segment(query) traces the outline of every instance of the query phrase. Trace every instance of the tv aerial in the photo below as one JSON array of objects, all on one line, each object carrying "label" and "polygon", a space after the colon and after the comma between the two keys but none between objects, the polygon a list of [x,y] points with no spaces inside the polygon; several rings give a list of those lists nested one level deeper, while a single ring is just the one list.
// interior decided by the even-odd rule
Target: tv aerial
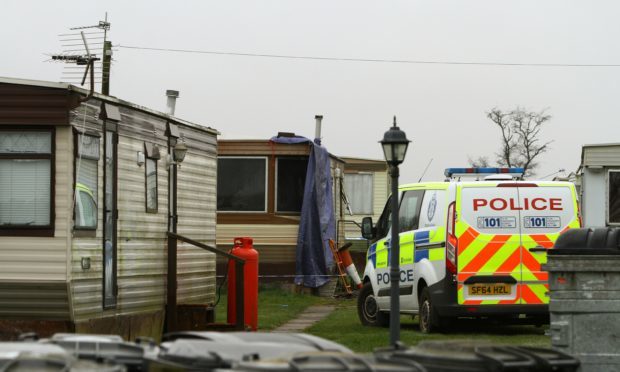
[{"label": "tv aerial", "polygon": [[[90,91],[89,95],[85,100],[91,97],[96,89],[96,85],[102,85],[102,93],[109,94],[109,73],[111,61],[111,43],[107,41],[107,33],[110,28],[110,24],[107,20],[107,12],[104,21],[100,21],[97,25],[74,27],[69,29],[74,32],[59,35],[63,50],[60,54],[51,55],[51,61],[56,62],[62,62],[67,64],[62,74],[61,81],[73,84],[84,85],[88,76],[90,76]],[[103,48],[101,54],[94,53],[93,49]]]}]

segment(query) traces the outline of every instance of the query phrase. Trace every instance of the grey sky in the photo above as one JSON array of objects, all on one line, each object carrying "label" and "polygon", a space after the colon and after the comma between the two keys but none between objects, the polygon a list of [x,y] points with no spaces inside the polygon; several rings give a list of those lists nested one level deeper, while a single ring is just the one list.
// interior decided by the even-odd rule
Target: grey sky
[{"label": "grey sky", "polygon": [[[292,131],[311,138],[314,133],[314,114],[324,114],[323,142],[334,155],[383,158],[378,142],[396,114],[401,128],[413,142],[401,173],[403,182],[417,181],[430,158],[434,159],[425,180],[441,180],[444,167],[467,165],[467,156],[492,155],[499,147],[499,134],[484,114],[495,106],[509,110],[517,105],[536,111],[546,108],[553,118],[541,133],[544,140],[554,140],[551,150],[541,158],[540,177],[564,168],[569,172],[578,168],[582,143],[620,142],[620,129],[616,120],[620,85],[620,67],[544,67],[466,66],[299,60],[172,53],[116,48],[112,72],[111,93],[119,98],[164,111],[166,89],[180,90],[176,116],[219,129],[223,138],[268,138],[280,131]],[[97,24],[107,10],[112,27],[109,36],[114,45],[289,55],[382,59],[473,62],[599,64],[620,64],[619,25],[620,4],[613,1],[291,1],[104,1],[49,1],[3,0],[0,14],[2,55],[0,76],[59,81],[63,65],[43,62],[46,54],[61,51],[58,35],[73,26]]]}]

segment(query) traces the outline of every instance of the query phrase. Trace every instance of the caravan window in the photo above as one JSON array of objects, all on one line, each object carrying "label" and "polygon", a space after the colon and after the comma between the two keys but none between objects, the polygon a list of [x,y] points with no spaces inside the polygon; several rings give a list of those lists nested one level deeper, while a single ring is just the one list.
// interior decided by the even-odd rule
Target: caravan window
[{"label": "caravan window", "polygon": [[278,157],[276,165],[276,212],[301,212],[308,162],[308,157]]},{"label": "caravan window", "polygon": [[158,199],[157,176],[157,160],[147,157],[145,162],[146,194],[146,212],[151,213],[157,213],[158,209]]},{"label": "caravan window", "polygon": [[345,184],[345,193],[349,200],[353,214],[368,215],[373,214],[373,173],[360,173],[354,174],[350,173],[346,173],[344,178]]},{"label": "caravan window", "polygon": [[77,148],[75,163],[76,176],[75,195],[75,228],[80,229],[87,229],[94,230],[97,226],[98,174],[98,162],[100,155],[100,138],[97,136],[79,133],[76,137]]},{"label": "caravan window", "polygon": [[217,210],[228,212],[266,212],[267,196],[266,189],[267,161],[265,157],[218,157],[217,185]]},{"label": "caravan window", "polygon": [[0,234],[32,235],[32,229],[49,228],[41,234],[53,234],[52,221],[52,178],[53,154],[52,150],[53,130],[38,130],[21,131],[13,130],[0,130]]},{"label": "caravan window", "polygon": [[144,143],[146,159],[145,162],[145,204],[147,213],[158,213],[158,189],[157,166],[157,162],[160,158],[160,154],[158,146],[152,143]]},{"label": "caravan window", "polygon": [[608,220],[608,224],[619,225],[620,223],[620,170],[610,170],[608,176],[608,198],[607,202]]}]

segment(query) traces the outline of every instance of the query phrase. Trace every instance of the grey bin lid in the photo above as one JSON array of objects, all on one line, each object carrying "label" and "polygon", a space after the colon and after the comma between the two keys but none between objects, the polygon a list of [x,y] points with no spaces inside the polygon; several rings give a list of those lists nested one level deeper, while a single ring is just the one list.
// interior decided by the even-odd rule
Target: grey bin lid
[{"label": "grey bin lid", "polygon": [[518,371],[522,372],[548,370],[568,372],[576,371],[579,365],[579,361],[571,356],[555,350],[543,348],[504,346],[482,341],[453,340],[455,341],[422,341],[415,347],[393,350],[386,349],[375,352],[375,355],[393,360],[399,360],[406,359],[415,361],[423,365],[429,371],[459,372],[464,371],[472,372],[501,371]]},{"label": "grey bin lid", "polygon": [[229,340],[223,340],[179,339],[162,343],[158,359],[173,362],[185,366],[195,368],[199,367],[222,368],[227,368],[238,362],[247,361],[282,359],[290,359],[293,355],[303,352],[313,352],[317,350],[314,346],[297,343],[290,343],[263,341],[246,342],[233,338]]},{"label": "grey bin lid", "polygon": [[297,354],[289,359],[258,361],[251,362],[247,361],[239,362],[230,369],[217,369],[214,371],[223,372],[227,371],[234,372],[242,372],[271,371],[275,372],[294,371],[319,371],[323,372],[340,371],[347,371],[360,372],[364,371],[383,372],[427,372],[426,368],[416,362],[408,360],[390,360],[369,355],[331,352],[314,352]]},{"label": "grey bin lid", "polygon": [[180,339],[199,339],[217,342],[237,343],[241,344],[245,343],[249,344],[260,343],[264,343],[284,345],[288,346],[293,345],[305,346],[314,351],[334,351],[346,353],[354,353],[348,348],[335,342],[311,335],[302,333],[278,333],[256,332],[228,332],[224,333],[216,332],[177,332],[164,335],[163,341],[170,341]]},{"label": "grey bin lid", "polygon": [[46,370],[61,370],[68,367],[75,359],[62,348],[55,345],[42,344],[37,342],[2,342],[0,345],[0,370],[4,371],[17,368],[19,364],[23,364],[31,360],[34,364],[39,365]]},{"label": "grey bin lid", "polygon": [[132,343],[126,342],[119,335],[98,335],[76,334],[56,334],[46,341],[60,347],[79,359],[84,360],[103,361],[122,365],[132,369],[139,369],[143,364],[146,351],[150,348]]},{"label": "grey bin lid", "polygon": [[547,252],[551,255],[620,255],[620,228],[588,228],[570,229],[561,234],[556,241],[553,249]]},{"label": "grey bin lid", "polygon": [[116,343],[120,343],[124,342],[123,338],[119,335],[103,334],[84,334],[62,333],[56,333],[51,337],[50,341],[59,341],[82,342],[98,342],[100,343],[105,342]]},{"label": "grey bin lid", "polygon": [[4,372],[31,371],[63,371],[80,372],[84,371],[103,372],[118,372],[126,370],[121,366],[100,364],[89,361],[81,361],[77,359],[60,346],[56,345],[38,342],[0,342],[0,370]]}]

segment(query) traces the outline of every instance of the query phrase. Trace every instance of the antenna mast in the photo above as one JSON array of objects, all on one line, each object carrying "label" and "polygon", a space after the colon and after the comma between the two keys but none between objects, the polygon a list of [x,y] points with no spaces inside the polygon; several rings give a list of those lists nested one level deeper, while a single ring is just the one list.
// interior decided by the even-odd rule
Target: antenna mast
[{"label": "antenna mast", "polygon": [[433,158],[431,158],[428,163],[422,174],[418,180],[418,183],[421,182],[424,176],[433,160]]},{"label": "antenna mast", "polygon": [[[77,31],[59,35],[63,51],[59,54],[51,55],[51,61],[64,62],[70,64],[74,64],[74,66],[67,65],[62,73],[61,81],[76,84],[84,85],[87,76],[90,71],[91,83],[89,98],[94,93],[97,84],[101,84],[102,94],[109,94],[109,82],[112,52],[111,42],[107,41],[107,33],[110,28],[106,11],[105,20],[95,25],[75,27],[70,28],[71,31]],[[92,53],[93,48],[98,50],[98,46],[102,48],[102,52],[103,58],[99,58],[96,53]]]}]

